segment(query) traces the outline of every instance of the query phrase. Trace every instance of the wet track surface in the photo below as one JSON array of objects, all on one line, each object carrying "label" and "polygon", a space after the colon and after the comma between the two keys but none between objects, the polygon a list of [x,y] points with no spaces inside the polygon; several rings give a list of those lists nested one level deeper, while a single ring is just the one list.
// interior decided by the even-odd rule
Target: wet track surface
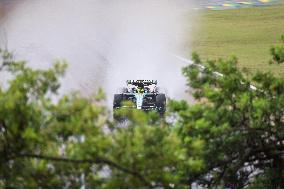
[{"label": "wet track surface", "polygon": [[190,25],[195,19],[195,14],[199,11],[188,11],[193,9],[214,10],[232,9],[246,7],[270,5],[278,0],[174,0],[170,1],[156,0],[135,1],[125,0],[118,1],[88,0],[77,1],[61,0],[0,0],[0,14],[6,15],[3,20],[3,31],[0,30],[0,39],[8,43],[8,47],[21,59],[27,60],[32,67],[48,68],[54,60],[63,58],[69,61],[68,71],[62,81],[62,93],[78,89],[88,96],[98,87],[102,87],[108,95],[108,99],[112,99],[112,95],[128,79],[157,79],[159,84],[166,94],[175,99],[183,99],[189,95],[185,91],[185,80],[181,73],[181,68],[188,63],[172,56],[172,54],[182,55],[183,38],[185,26],[182,19],[185,11],[194,15],[187,17],[186,24]]}]

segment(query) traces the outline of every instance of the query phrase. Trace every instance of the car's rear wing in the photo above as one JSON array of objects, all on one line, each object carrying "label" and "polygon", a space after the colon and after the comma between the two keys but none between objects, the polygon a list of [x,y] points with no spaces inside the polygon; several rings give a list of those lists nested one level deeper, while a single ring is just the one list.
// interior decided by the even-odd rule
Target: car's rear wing
[{"label": "car's rear wing", "polygon": [[126,83],[128,84],[135,85],[143,83],[145,85],[154,85],[152,84],[157,85],[157,80],[127,80]]}]

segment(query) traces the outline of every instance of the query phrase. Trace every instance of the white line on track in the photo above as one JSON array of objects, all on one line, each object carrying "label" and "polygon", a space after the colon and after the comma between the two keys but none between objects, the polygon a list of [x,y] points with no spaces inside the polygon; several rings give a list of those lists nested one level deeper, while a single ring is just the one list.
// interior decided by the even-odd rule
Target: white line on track
[{"label": "white line on track", "polygon": [[[177,55],[174,55],[174,57],[175,57],[181,61],[193,66],[197,67],[199,70],[201,72],[205,70],[205,66],[198,64],[194,63],[193,61]],[[224,77],[224,75],[222,73],[218,72],[213,72],[214,75],[218,77]],[[250,85],[250,89],[253,90],[257,90],[257,89],[254,85]]]}]

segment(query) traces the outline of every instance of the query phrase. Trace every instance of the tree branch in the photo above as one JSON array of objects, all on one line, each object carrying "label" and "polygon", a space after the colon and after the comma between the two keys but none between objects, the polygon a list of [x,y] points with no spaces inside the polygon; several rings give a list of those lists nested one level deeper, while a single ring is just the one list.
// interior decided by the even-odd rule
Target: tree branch
[{"label": "tree branch", "polygon": [[136,171],[131,170],[124,167],[110,160],[104,158],[98,157],[94,159],[73,159],[61,157],[55,157],[42,155],[32,154],[28,154],[24,153],[22,154],[18,154],[16,155],[12,158],[10,159],[23,158],[31,158],[45,160],[50,161],[61,162],[78,164],[82,164],[86,163],[91,164],[105,164],[117,169],[121,171],[131,175],[138,178],[140,180],[147,186],[150,188],[154,187],[141,175],[141,174]]}]

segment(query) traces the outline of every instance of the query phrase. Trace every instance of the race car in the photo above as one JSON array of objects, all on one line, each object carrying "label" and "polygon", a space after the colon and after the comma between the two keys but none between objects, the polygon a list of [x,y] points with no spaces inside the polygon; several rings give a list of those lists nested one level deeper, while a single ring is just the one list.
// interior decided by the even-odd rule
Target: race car
[{"label": "race car", "polygon": [[[123,92],[120,94],[114,94],[113,107],[114,111],[115,109],[128,108],[133,108],[140,109],[146,111],[155,111],[162,115],[165,113],[166,109],[166,98],[165,94],[161,93],[159,93],[157,85],[157,80],[128,80],[126,81],[127,87],[123,88]],[[133,102],[131,103],[122,103],[126,101]]]}]

